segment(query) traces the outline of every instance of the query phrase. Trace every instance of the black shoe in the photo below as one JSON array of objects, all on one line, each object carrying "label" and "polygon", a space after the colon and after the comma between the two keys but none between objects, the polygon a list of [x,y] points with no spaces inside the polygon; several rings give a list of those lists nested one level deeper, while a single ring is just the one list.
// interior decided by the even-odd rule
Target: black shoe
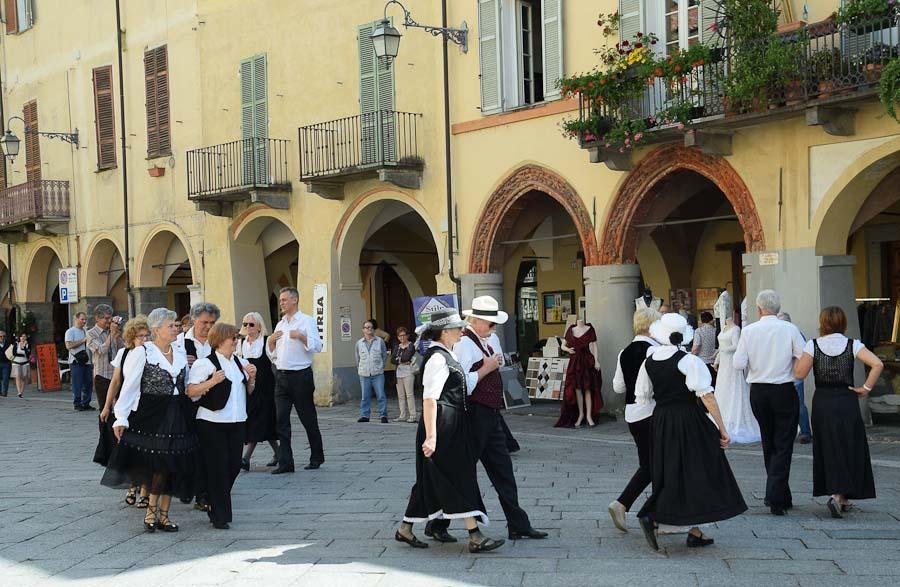
[{"label": "black shoe", "polygon": [[714,539],[703,536],[697,536],[689,532],[686,541],[686,547],[691,548],[703,547],[708,546],[714,543]]},{"label": "black shoe", "polygon": [[435,529],[426,527],[425,534],[428,537],[436,541],[443,543],[454,543],[458,541],[457,538],[449,534],[447,530],[443,528]]},{"label": "black shoe", "polygon": [[529,529],[516,531],[510,530],[508,536],[510,540],[516,540],[525,538],[538,539],[543,539],[547,537],[548,533],[531,528],[527,528]]},{"label": "black shoe", "polygon": [[314,470],[320,468],[321,464],[321,463],[315,461],[311,461],[310,463],[305,466],[304,465],[304,470]]},{"label": "black shoe", "polygon": [[89,404],[82,406],[82,411],[94,411],[97,409],[95,408]]},{"label": "black shoe", "polygon": [[395,534],[395,540],[400,542],[404,542],[414,548],[428,548],[428,544],[419,540],[418,538],[413,535],[410,538],[404,537],[398,530]]},{"label": "black shoe", "polygon": [[[74,411],[84,411],[84,409],[83,407],[79,405],[72,406]],[[21,395],[20,396],[21,398]]]},{"label": "black shoe", "polygon": [[184,497],[180,498],[181,503],[186,504],[190,504],[193,500],[193,498],[192,497],[188,498],[182,498]]},{"label": "black shoe", "polygon": [[468,546],[469,553],[489,552],[495,550],[504,544],[506,540],[499,539],[497,540],[489,538],[485,538],[480,542],[474,542],[470,540]]},{"label": "black shoe", "polygon": [[230,528],[229,524],[226,522],[212,522],[212,524],[215,529],[226,530]]},{"label": "black shoe", "polygon": [[247,458],[242,458],[241,461],[241,469],[248,471],[250,470],[250,460]]},{"label": "black shoe", "polygon": [[389,419],[385,416],[383,418],[382,416],[380,420],[381,422],[382,423],[389,423]]},{"label": "black shoe", "polygon": [[273,457],[267,464],[266,462],[266,467],[274,467],[278,465],[278,460],[277,456],[273,456]]},{"label": "black shoe", "polygon": [[770,507],[770,511],[773,515],[780,516],[784,516],[786,513],[786,508],[781,507],[777,506],[772,506]]},{"label": "black shoe", "polygon": [[827,501],[827,507],[830,513],[832,518],[838,519],[843,518],[841,511],[842,509],[836,500],[832,497]]},{"label": "black shoe", "polygon": [[639,523],[646,539],[651,548],[658,552],[659,549],[656,534],[656,529],[652,520],[647,517],[639,517]]},{"label": "black shoe", "polygon": [[296,471],[293,465],[286,466],[282,465],[283,466],[279,466],[270,473],[274,475],[286,473],[292,473]]},{"label": "black shoe", "polygon": [[370,421],[369,417],[362,416],[356,421],[359,423],[366,423]]}]

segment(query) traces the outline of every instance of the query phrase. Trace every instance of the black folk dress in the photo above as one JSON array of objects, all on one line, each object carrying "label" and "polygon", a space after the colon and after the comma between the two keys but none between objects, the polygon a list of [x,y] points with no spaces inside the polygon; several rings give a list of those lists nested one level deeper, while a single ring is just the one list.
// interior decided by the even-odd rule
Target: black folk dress
[{"label": "black folk dress", "polygon": [[[275,377],[271,362],[266,353],[267,336],[262,338],[263,350],[260,357],[252,358],[245,357],[246,360],[257,368],[257,373],[253,393],[248,396],[247,407],[246,436],[245,443],[257,443],[277,440],[275,405],[274,395],[275,385]],[[248,348],[247,341],[243,341],[244,348]]]},{"label": "black folk dress", "polygon": [[436,449],[431,457],[425,457],[421,449],[426,436],[424,417],[419,423],[415,445],[416,481],[413,487],[403,521],[408,523],[425,522],[432,519],[449,519],[474,517],[486,526],[488,522],[476,475],[476,460],[470,445],[467,409],[466,377],[458,361],[443,347],[433,344],[425,354],[425,365],[438,353],[446,360],[449,374],[437,403],[436,430]]},{"label": "black folk dress", "polygon": [[838,356],[831,356],[823,352],[814,339],[814,357],[813,368],[816,386],[812,407],[813,445],[813,496],[820,496],[837,494],[844,495],[849,499],[870,499],[876,497],[869,449],[864,424],[860,412],[857,394],[848,388],[853,385],[854,356],[852,339],[848,339],[846,349]]},{"label": "black folk dress", "polygon": [[687,353],[679,351],[667,359],[658,361],[651,357],[646,360],[645,367],[653,387],[653,396],[656,402],[653,415],[652,468],[652,494],[638,515],[649,517],[659,523],[681,526],[690,526],[724,520],[742,514],[747,508],[724,452],[719,443],[719,431],[686,383],[686,377],[678,368],[678,363]]}]

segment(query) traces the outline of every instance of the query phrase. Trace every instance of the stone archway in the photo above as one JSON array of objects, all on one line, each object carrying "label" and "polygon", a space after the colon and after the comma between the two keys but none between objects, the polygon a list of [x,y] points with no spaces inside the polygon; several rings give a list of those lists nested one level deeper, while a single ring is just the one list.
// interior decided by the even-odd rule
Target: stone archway
[{"label": "stone archway", "polygon": [[124,266],[121,250],[116,242],[107,235],[101,235],[96,238],[88,248],[86,256],[87,261],[82,272],[82,293],[87,305],[86,309],[90,315],[94,306],[100,303],[110,304],[116,311],[126,311],[128,307],[127,292],[125,291]]},{"label": "stone archway", "polygon": [[191,288],[198,283],[196,268],[189,244],[176,229],[164,226],[154,231],[145,238],[138,257],[135,294],[135,307],[137,312],[146,313],[157,307],[169,307],[181,315],[187,312],[194,300],[192,296],[195,290]]},{"label": "stone archway", "polygon": [[479,274],[489,273],[495,270],[495,243],[501,241],[511,228],[526,202],[523,196],[534,191],[545,193],[560,204],[572,219],[580,239],[585,258],[585,265],[595,265],[600,261],[592,221],[582,199],[571,185],[557,173],[537,165],[530,164],[518,168],[503,180],[484,204],[473,234],[469,265],[469,272]]},{"label": "stone archway", "polygon": [[642,159],[629,174],[617,194],[606,220],[599,249],[599,264],[632,264],[636,262],[638,236],[639,232],[635,225],[642,223],[654,206],[656,198],[662,194],[669,178],[681,171],[692,171],[711,181],[724,195],[735,211],[743,230],[746,250],[752,252],[765,250],[765,238],[761,222],[750,191],[736,171],[724,158],[705,154],[697,149],[678,146],[666,146],[655,150]]}]

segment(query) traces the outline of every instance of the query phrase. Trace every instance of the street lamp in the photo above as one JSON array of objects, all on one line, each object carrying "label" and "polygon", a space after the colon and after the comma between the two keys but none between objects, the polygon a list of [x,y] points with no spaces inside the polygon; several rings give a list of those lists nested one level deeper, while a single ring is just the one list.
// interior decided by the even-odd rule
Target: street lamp
[{"label": "street lamp", "polygon": [[398,55],[401,33],[391,25],[387,15],[388,8],[393,4],[399,5],[404,14],[403,26],[423,29],[436,37],[440,36],[460,46],[464,54],[468,51],[468,26],[464,20],[459,28],[440,27],[420,24],[415,21],[408,10],[397,0],[391,0],[385,5],[383,18],[371,35],[374,45],[375,54],[380,59],[385,59],[389,63]]},{"label": "street lamp", "polygon": [[48,132],[41,132],[32,130],[22,118],[17,116],[13,116],[8,120],[6,125],[7,129],[0,141],[0,149],[3,153],[12,163],[19,153],[21,140],[9,129],[10,123],[14,120],[18,120],[22,122],[25,135],[31,134],[51,138],[59,139],[74,145],[77,147],[79,142],[79,136],[77,128],[74,133]]}]

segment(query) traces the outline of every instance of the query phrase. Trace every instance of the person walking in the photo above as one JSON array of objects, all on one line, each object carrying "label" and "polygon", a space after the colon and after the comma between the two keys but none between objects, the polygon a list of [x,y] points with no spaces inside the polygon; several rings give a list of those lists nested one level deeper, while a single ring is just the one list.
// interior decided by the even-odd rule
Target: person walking
[{"label": "person walking", "polygon": [[66,347],[69,351],[73,400],[74,411],[83,411],[96,409],[91,404],[93,372],[91,357],[86,345],[87,335],[85,328],[87,321],[87,316],[85,312],[76,312],[75,317],[75,322],[73,326],[66,330],[64,337]]},{"label": "person walking", "polygon": [[[472,309],[462,312],[468,321],[468,326],[463,330],[460,342],[453,347],[467,380],[469,437],[476,458],[480,460],[497,494],[507,521],[509,539],[514,540],[522,538],[543,539],[548,534],[533,528],[527,514],[518,502],[518,491],[500,409],[504,407],[502,379],[499,370],[503,354],[495,330],[498,324],[504,324],[508,319],[508,314],[500,310],[498,302],[492,296],[481,296],[472,300]],[[425,535],[441,542],[455,542],[456,538],[448,534],[449,520],[435,520],[425,528]]]},{"label": "person walking", "polygon": [[107,394],[114,372],[114,368],[111,364],[119,349],[124,347],[124,341],[121,334],[121,318],[113,315],[113,308],[106,304],[98,304],[94,309],[95,326],[87,331],[87,348],[91,355],[94,377],[93,386],[97,396],[98,406],[102,409],[106,404]]},{"label": "person walking", "polygon": [[414,390],[415,384],[415,370],[417,354],[416,346],[410,339],[408,330],[404,327],[399,327],[396,331],[397,342],[392,349],[391,361],[396,367],[395,375],[400,416],[393,421],[399,422],[404,421],[412,423],[417,422],[417,413]]},{"label": "person walking", "polygon": [[318,469],[325,460],[321,434],[319,429],[314,398],[315,384],[312,369],[313,355],[322,351],[322,344],[314,318],[299,311],[299,291],[292,287],[285,287],[279,291],[279,305],[283,316],[266,342],[266,349],[277,370],[275,391],[276,423],[279,445],[278,466],[271,474],[281,474],[295,471],[291,439],[291,410],[295,409],[306,432],[310,450],[310,461],[304,468],[308,470]]},{"label": "person walking", "polygon": [[710,371],[713,385],[715,386],[716,382],[717,374],[713,366],[716,356],[716,344],[717,338],[715,326],[713,324],[714,319],[711,312],[703,311],[700,316],[702,325],[694,332],[694,338],[691,352],[700,358]]},{"label": "person walking", "polygon": [[638,514],[640,524],[649,545],[657,551],[656,523],[691,527],[686,540],[687,547],[705,547],[715,542],[700,531],[697,525],[725,520],[743,513],[747,508],[723,449],[728,446],[730,440],[719,411],[713,390],[710,371],[699,357],[681,350],[678,346],[691,342],[692,332],[685,318],[675,313],[669,313],[651,325],[649,331],[660,346],[654,347],[639,370],[635,386],[636,404],[648,407],[655,400],[653,415],[652,466],[652,493]]},{"label": "person walking", "polygon": [[[478,522],[487,525],[488,521],[477,479],[476,464],[477,456],[472,449],[470,431],[471,415],[467,392],[468,372],[462,367],[452,349],[460,339],[462,328],[466,325],[455,309],[443,309],[432,313],[430,321],[420,327],[420,334],[432,343],[426,352],[423,373],[423,416],[417,431],[415,460],[416,480],[412,488],[403,520],[395,534],[395,540],[406,543],[414,548],[427,548],[428,544],[419,540],[412,532],[413,523],[434,521],[439,523],[462,517],[469,534],[468,550],[472,553],[487,552],[499,548],[505,541],[485,537],[479,529]],[[486,374],[498,367],[495,360],[479,368],[479,374]],[[441,541],[456,542],[456,538]]]},{"label": "person walking", "polygon": [[0,396],[7,397],[12,369],[12,361],[13,351],[9,350],[13,345],[12,340],[8,339],[6,331],[0,331]]},{"label": "person walking", "polygon": [[367,320],[363,325],[363,337],[357,341],[354,350],[361,389],[360,412],[359,423],[369,422],[371,414],[371,397],[373,389],[377,398],[379,415],[382,423],[388,423],[387,410],[387,400],[384,388],[384,368],[387,355],[387,350],[384,340],[374,334],[375,329],[372,320]]},{"label": "person walking", "polygon": [[794,382],[794,361],[802,356],[804,343],[798,329],[789,323],[778,319],[777,314],[780,310],[780,296],[773,290],[763,290],[757,295],[756,304],[761,320],[744,326],[733,359],[733,367],[738,370],[747,370],[747,380],[750,385],[750,401],[752,410],[760,428],[764,460],[767,476],[765,502],[772,514],[781,516],[793,507],[789,481],[794,438],[797,430],[799,414],[799,404]]},{"label": "person walking", "polygon": [[613,381],[613,388],[616,393],[626,395],[625,419],[638,452],[639,466],[618,498],[609,504],[608,510],[614,524],[620,531],[627,531],[626,514],[639,496],[651,482],[651,454],[654,401],[642,405],[636,404],[635,386],[639,370],[643,364],[650,350],[659,345],[649,334],[649,327],[661,317],[658,312],[648,307],[638,309],[634,314],[633,319],[634,340],[618,354],[617,367]]},{"label": "person walking", "polygon": [[722,418],[733,444],[759,442],[761,438],[759,425],[753,414],[750,403],[750,387],[746,379],[745,372],[734,368],[733,359],[741,334],[741,329],[735,322],[736,312],[733,317],[725,320],[724,326],[718,337],[719,347],[715,362],[718,376],[715,383],[715,394]]},{"label": "person walking", "polygon": [[[795,379],[794,384],[798,395],[799,407],[799,424],[800,432],[796,440],[801,444],[808,444],[812,442],[812,433],[808,409],[805,400],[805,383],[803,379]],[[787,322],[792,323],[791,317],[789,313],[781,311],[776,317]],[[807,340],[804,334],[798,327],[801,336],[805,342]]]},{"label": "person walking", "polygon": [[13,346],[11,376],[15,379],[18,397],[23,398],[24,389],[26,385],[30,383],[31,377],[30,363],[31,351],[30,345],[26,334],[20,334],[17,342]]},{"label": "person walking", "polygon": [[250,460],[259,442],[268,442],[274,454],[266,466],[273,467],[278,465],[278,450],[274,393],[275,387],[275,376],[270,359],[265,351],[267,331],[261,315],[257,312],[250,312],[243,317],[241,334],[245,337],[239,343],[237,355],[256,367],[257,371],[253,393],[248,397],[245,446],[241,467],[245,470],[250,471]]},{"label": "person walking", "polygon": [[200,456],[198,441],[189,416],[191,412],[185,389],[187,370],[187,356],[173,345],[179,330],[176,313],[164,308],[156,308],[148,315],[147,320],[153,339],[129,352],[122,369],[125,378],[113,410],[116,418],[112,428],[120,444],[110,456],[108,466],[101,483],[110,487],[122,487],[129,479],[134,483],[148,486],[149,504],[143,521],[146,532],[177,532],[179,527],[168,518],[171,496],[190,497],[196,493],[195,482]]},{"label": "person walking", "polygon": [[209,505],[208,516],[215,529],[228,529],[232,519],[231,490],[241,468],[241,452],[246,433],[245,424],[247,417],[247,394],[253,392],[253,384],[258,369],[235,354],[238,338],[238,328],[230,324],[218,322],[208,332],[208,340],[212,351],[206,358],[197,360],[191,368],[188,380],[187,394],[199,406],[196,419],[201,454],[203,459]]},{"label": "person walking", "polygon": [[[802,356],[795,366],[795,376],[802,380],[813,370],[816,388],[813,398],[812,417],[815,434],[813,438],[813,493],[815,497],[829,495],[827,507],[832,518],[841,518],[850,507],[850,499],[872,499],[876,498],[870,455],[864,423],[859,409],[858,398],[871,392],[883,370],[883,362],[860,342],[846,337],[847,318],[841,307],[831,306],[821,310],[819,338],[807,341]],[[869,373],[861,387],[854,386],[854,358],[869,367]]]}]

